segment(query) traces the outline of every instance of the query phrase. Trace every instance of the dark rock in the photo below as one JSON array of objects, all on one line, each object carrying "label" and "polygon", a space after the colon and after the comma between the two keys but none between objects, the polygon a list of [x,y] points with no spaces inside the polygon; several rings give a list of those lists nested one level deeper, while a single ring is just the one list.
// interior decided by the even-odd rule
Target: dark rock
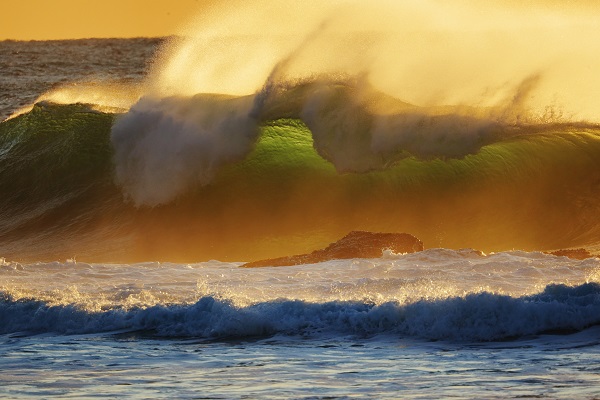
[{"label": "dark rock", "polygon": [[381,257],[384,250],[390,250],[396,253],[412,253],[424,250],[423,244],[420,240],[413,236],[405,233],[377,233],[362,231],[352,231],[346,236],[323,249],[316,250],[308,254],[296,255],[256,261],[242,265],[242,267],[250,267],[285,266],[304,264],[310,264],[335,259],[368,258],[376,258]]},{"label": "dark rock", "polygon": [[583,248],[579,248],[575,249],[564,249],[553,251],[548,253],[557,256],[563,256],[574,259],[581,260],[594,257],[589,251]]}]

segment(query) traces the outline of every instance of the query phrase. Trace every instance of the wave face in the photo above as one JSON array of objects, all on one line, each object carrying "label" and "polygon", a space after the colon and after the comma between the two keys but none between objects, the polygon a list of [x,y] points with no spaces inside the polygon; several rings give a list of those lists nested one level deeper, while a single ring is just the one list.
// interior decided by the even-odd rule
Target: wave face
[{"label": "wave face", "polygon": [[[204,106],[199,117],[194,108],[192,114],[223,131],[208,130],[205,136],[189,133],[189,142],[157,140],[155,127],[167,124],[184,128],[188,122],[165,116],[145,126],[138,121],[149,117],[143,112],[117,116],[92,110],[84,105],[37,104],[32,111],[0,124],[3,197],[1,201],[3,253],[9,257],[65,257],[91,255],[121,260],[162,259],[189,261],[201,259],[246,260],[306,252],[339,239],[351,230],[410,232],[421,239],[426,247],[471,248],[493,251],[515,248],[544,250],[565,247],[597,245],[599,234],[596,222],[600,216],[600,130],[591,125],[564,124],[493,126],[494,135],[460,146],[465,154],[432,157],[407,150],[413,146],[427,146],[419,133],[403,140],[404,144],[388,155],[364,147],[375,139],[373,134],[343,136],[339,131],[330,131],[330,136],[318,137],[301,118],[236,117],[224,104],[251,110],[255,103],[245,98],[197,98],[194,102],[214,102],[212,115]],[[338,142],[355,149],[356,156],[343,162],[359,162],[358,171],[340,168],[328,147]],[[118,135],[132,120],[137,128],[152,127],[138,136]],[[365,170],[362,166],[378,156],[380,163]],[[284,96],[280,107],[289,107],[289,98]],[[178,181],[168,179],[177,170]],[[180,107],[179,98],[170,102]],[[227,123],[218,122],[225,114]],[[237,129],[240,124],[251,128]]]},{"label": "wave face", "polygon": [[[436,249],[407,255],[393,255],[371,260],[339,260],[287,268],[243,269],[237,265],[215,262],[188,265],[151,263],[129,265],[87,264],[78,262],[21,264],[4,261],[0,269],[0,277],[4,278],[0,298],[0,334],[34,334],[139,333],[169,338],[195,338],[213,340],[279,335],[310,338],[387,335],[451,341],[482,341],[515,339],[547,333],[568,333],[577,332],[600,323],[600,286],[593,282],[598,280],[598,259],[576,261],[540,253],[511,252],[484,256],[477,252]],[[569,279],[570,285],[547,283]],[[66,273],[70,279],[61,279]]]}]

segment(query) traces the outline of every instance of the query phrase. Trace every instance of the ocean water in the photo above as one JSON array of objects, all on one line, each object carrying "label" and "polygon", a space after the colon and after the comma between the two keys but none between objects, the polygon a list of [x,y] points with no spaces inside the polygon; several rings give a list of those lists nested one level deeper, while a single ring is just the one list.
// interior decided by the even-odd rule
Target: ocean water
[{"label": "ocean water", "polygon": [[[430,6],[447,7],[433,0],[402,7],[381,1],[368,5],[324,6],[290,22],[284,9],[214,11],[177,37],[157,39],[99,39],[41,42],[0,41],[0,277],[0,397],[5,398],[553,398],[599,398],[600,394],[600,129],[592,107],[597,84],[587,66],[598,58],[589,34],[595,32],[597,14],[568,9],[491,12],[485,23],[473,18],[474,5],[449,7],[441,18]],[[424,242],[425,251],[404,254],[382,249],[381,257],[342,259],[283,267],[244,268],[244,262],[303,253],[324,247],[354,230],[413,234]],[[539,37],[557,39],[552,50],[527,51]],[[525,25],[527,34],[507,49],[502,40],[518,37]],[[260,24],[277,10],[281,20]],[[493,63],[477,55],[489,48]],[[457,28],[468,20],[473,32]]]},{"label": "ocean water", "polygon": [[3,370],[2,397],[116,397],[165,398],[169,397],[212,398],[501,398],[512,397],[595,398],[598,394],[598,374],[600,293],[598,259],[576,260],[539,253],[506,252],[486,256],[469,251],[434,249],[419,253],[387,256],[377,259],[340,260],[290,267],[244,269],[237,263],[209,262],[193,264],[148,263],[128,264],[89,264],[76,261],[26,264],[4,262],[1,272],[4,293],[0,312]]}]

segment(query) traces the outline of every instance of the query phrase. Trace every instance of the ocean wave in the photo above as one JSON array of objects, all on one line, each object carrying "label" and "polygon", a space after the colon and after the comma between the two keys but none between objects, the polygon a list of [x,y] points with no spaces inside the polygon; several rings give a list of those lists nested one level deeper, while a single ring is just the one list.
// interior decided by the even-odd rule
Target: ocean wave
[{"label": "ocean wave", "polygon": [[[339,138],[318,139],[301,118],[267,119],[276,114],[229,119],[232,103],[247,111],[257,104],[250,99],[199,96],[192,105],[181,99],[147,101],[151,111],[141,110],[121,117],[96,111],[85,105],[37,104],[32,111],[0,124],[0,165],[5,173],[0,177],[3,256],[20,259],[25,254],[35,260],[102,254],[97,245],[112,240],[114,252],[94,261],[145,261],[151,259],[188,262],[201,260],[244,261],[303,253],[324,246],[353,230],[408,232],[423,240],[425,247],[474,248],[489,252],[509,249],[544,250],[597,244],[600,184],[600,133],[593,125],[555,124],[504,128],[497,141],[483,145],[473,153],[455,158],[420,159],[400,151],[398,158],[381,158],[384,167],[362,172],[342,172],[321,153],[331,153],[316,141],[334,144]],[[152,123],[141,123],[147,119],[161,121],[159,125],[184,129],[178,137],[161,136]],[[286,100],[282,104],[292,108],[276,112],[291,117],[303,111]],[[169,114],[156,114],[161,107],[179,110],[184,119],[175,119]],[[207,134],[198,136],[193,132],[198,121],[206,124]],[[212,108],[197,113],[192,106],[209,102]],[[364,147],[360,138],[354,144],[351,134],[344,146]],[[303,99],[307,94],[282,94],[284,99]],[[138,135],[132,135],[129,127],[141,127]],[[126,238],[128,246],[117,245]],[[237,131],[237,124],[249,128]],[[414,143],[424,143],[417,136]]]},{"label": "ocean wave", "polygon": [[[189,25],[181,35],[164,40],[139,39],[120,49],[113,40],[7,45],[9,53],[24,45],[34,52],[18,59],[17,74],[30,91],[25,100],[61,81],[61,85],[38,98],[69,103],[89,100],[97,105],[37,103],[31,111],[0,123],[0,253],[8,258],[34,260],[90,256],[95,261],[245,261],[311,252],[354,230],[412,233],[427,247],[473,248],[488,252],[510,249],[538,250],[598,246],[600,235],[600,132],[596,105],[599,80],[588,66],[597,64],[598,53],[590,41],[597,29],[596,16],[552,7],[542,10],[479,4],[445,5],[437,0],[418,2],[334,2],[303,10],[280,3],[263,8],[251,1],[235,6],[211,6],[201,20]],[[79,54],[91,69],[64,62],[64,54]],[[140,65],[162,44],[147,71]],[[118,65],[91,77],[95,65],[108,65]],[[135,62],[119,62],[130,52],[139,56]],[[56,62],[61,70],[50,74],[46,67]],[[110,242],[111,253],[98,250]],[[539,43],[552,41],[553,45],[540,48]]]},{"label": "ocean wave", "polygon": [[[340,173],[364,173],[390,169],[404,159],[431,160],[461,159],[479,153],[483,147],[515,137],[543,131],[573,129],[597,129],[597,125],[582,123],[561,124],[551,118],[521,116],[517,119],[508,111],[513,105],[483,108],[459,106],[421,107],[409,104],[377,90],[359,78],[327,76],[296,81],[267,81],[262,90],[254,95],[234,96],[199,94],[192,96],[144,97],[125,114],[117,118],[111,133],[111,141],[114,148],[117,182],[136,205],[153,206],[170,203],[196,187],[212,183],[221,167],[242,160],[250,154],[260,137],[258,127],[284,118],[300,120],[310,131],[312,145],[317,153]],[[519,86],[518,92],[531,90],[530,77]]]},{"label": "ocean wave", "polygon": [[549,285],[541,293],[515,298],[504,295],[481,293],[437,300],[422,300],[408,304],[389,302],[381,304],[339,301],[320,303],[284,299],[258,303],[240,308],[230,302],[207,296],[190,305],[168,304],[145,308],[123,309],[112,309],[99,312],[88,312],[74,305],[52,306],[40,301],[23,299],[15,301],[5,294],[0,302],[0,333],[29,335],[43,333],[66,334],[82,334],[145,331],[152,335],[164,338],[194,338],[216,340],[235,338],[268,337],[274,335],[299,336],[305,338],[318,338],[324,336],[344,336],[367,337],[383,334],[432,340],[463,341],[491,341],[513,339],[548,333],[572,333],[600,323],[600,284],[588,283],[577,286]]}]

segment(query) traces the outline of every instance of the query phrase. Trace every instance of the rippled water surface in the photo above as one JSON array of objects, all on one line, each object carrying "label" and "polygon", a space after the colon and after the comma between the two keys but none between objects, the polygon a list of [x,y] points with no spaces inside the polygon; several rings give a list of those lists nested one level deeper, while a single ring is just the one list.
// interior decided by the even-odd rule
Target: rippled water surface
[{"label": "rippled water surface", "polygon": [[599,330],[593,329],[571,337],[551,336],[519,340],[515,342],[471,345],[415,341],[386,336],[363,339],[335,338],[305,341],[280,337],[251,341],[206,342],[191,340],[161,340],[132,333],[122,335],[102,336],[91,335],[59,337],[54,336],[21,338],[4,336],[0,346],[3,362],[0,395],[6,397],[112,398],[125,396],[131,398],[379,398],[591,398],[600,395]]}]

